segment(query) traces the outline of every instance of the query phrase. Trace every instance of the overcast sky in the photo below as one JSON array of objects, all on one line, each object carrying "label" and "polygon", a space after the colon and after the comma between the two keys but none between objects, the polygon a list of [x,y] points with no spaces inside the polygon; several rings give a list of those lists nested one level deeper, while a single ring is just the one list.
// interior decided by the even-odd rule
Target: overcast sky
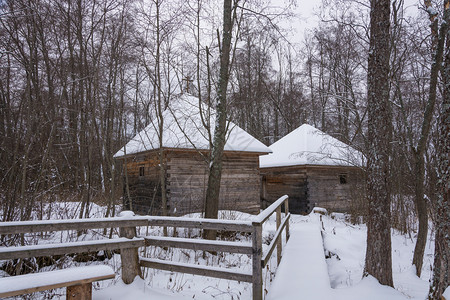
[{"label": "overcast sky", "polygon": [[[285,7],[291,2],[295,2],[296,6],[294,12],[297,16],[296,21],[292,20],[291,22],[285,22],[285,27],[291,26],[296,32],[292,38],[293,38],[292,42],[296,43],[300,43],[303,41],[303,37],[306,30],[311,29],[317,26],[319,22],[319,18],[316,14],[320,11],[320,7],[322,3],[322,0],[270,0],[271,5],[278,7]],[[414,15],[419,13],[419,4],[423,4],[423,0],[404,0],[405,4],[404,5],[408,15]],[[364,0],[361,2],[366,2],[369,6],[369,0]]]},{"label": "overcast sky", "polygon": [[299,43],[303,40],[303,36],[306,29],[310,29],[316,27],[319,21],[318,17],[314,15],[314,11],[318,11],[321,4],[321,0],[270,0],[272,5],[278,7],[286,7],[289,3],[295,1],[296,5],[294,12],[296,15],[298,17],[290,22],[284,22],[286,27],[293,27],[296,33],[293,37],[295,39],[291,42]]}]

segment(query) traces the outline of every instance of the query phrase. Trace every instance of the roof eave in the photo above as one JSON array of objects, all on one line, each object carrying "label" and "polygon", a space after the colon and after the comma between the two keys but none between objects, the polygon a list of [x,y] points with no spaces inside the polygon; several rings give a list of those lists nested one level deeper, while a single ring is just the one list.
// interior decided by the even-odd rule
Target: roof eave
[{"label": "roof eave", "polygon": [[[113,158],[118,160],[133,157],[138,155],[142,155],[147,154],[153,152],[159,151],[161,148],[157,148],[155,149],[154,149],[143,151],[128,154],[119,156],[114,156]],[[162,150],[165,151],[172,151],[193,152],[206,152],[210,151],[209,149],[205,149],[185,148],[179,148],[163,147]],[[224,153],[244,153],[248,155],[257,155],[257,156],[270,154],[273,152],[263,151],[249,151],[229,150],[224,150]]]},{"label": "roof eave", "polygon": [[266,170],[275,169],[287,168],[291,169],[303,167],[302,168],[352,168],[356,168],[361,169],[365,167],[354,165],[334,165],[328,164],[330,165],[322,164],[294,164],[292,165],[288,165],[268,166],[261,166],[258,168]]}]

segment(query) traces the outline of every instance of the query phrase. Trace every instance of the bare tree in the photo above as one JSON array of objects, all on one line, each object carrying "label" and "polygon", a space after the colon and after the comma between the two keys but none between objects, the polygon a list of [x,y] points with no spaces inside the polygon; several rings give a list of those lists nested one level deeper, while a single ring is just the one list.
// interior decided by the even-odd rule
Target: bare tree
[{"label": "bare tree", "polygon": [[[2,138],[1,155],[6,177],[1,176],[2,196],[8,200],[1,203],[8,220],[33,218],[39,209],[38,217],[43,217],[43,207],[56,199],[79,199],[82,203],[79,216],[89,216],[89,202],[110,198],[109,206],[113,211],[113,199],[118,196],[114,191],[119,187],[112,177],[118,173],[111,156],[120,142],[124,108],[118,103],[125,100],[125,70],[133,60],[131,51],[126,46],[126,37],[131,31],[129,13],[132,1],[71,1],[67,2],[53,1],[28,0],[24,1],[3,1],[0,7],[2,14],[0,20],[2,67],[3,74],[1,87],[5,134]],[[24,138],[14,138],[15,134]]]},{"label": "bare tree", "polygon": [[[232,0],[224,0],[223,5],[223,23],[222,42],[220,46],[220,70],[217,95],[216,117],[213,141],[213,146],[211,152],[211,159],[206,196],[205,213],[205,218],[218,218],[218,208],[219,202],[220,184],[222,172],[222,157],[226,139],[227,100],[227,91],[229,76],[230,55],[233,23],[232,13],[233,13]],[[204,237],[208,239],[216,239],[216,232],[211,230],[204,231]]]},{"label": "bare tree", "polygon": [[428,12],[430,21],[433,54],[432,65],[430,75],[430,83],[428,100],[425,108],[420,137],[416,147],[411,146],[415,164],[415,199],[416,207],[419,223],[419,228],[417,240],[414,251],[413,263],[416,267],[416,274],[420,277],[421,273],[426,242],[428,230],[428,210],[426,201],[424,197],[425,162],[424,157],[426,146],[430,131],[437,94],[437,90],[438,76],[442,61],[447,24],[444,21],[439,34],[437,12],[431,6],[431,1],[425,1],[425,6]]}]

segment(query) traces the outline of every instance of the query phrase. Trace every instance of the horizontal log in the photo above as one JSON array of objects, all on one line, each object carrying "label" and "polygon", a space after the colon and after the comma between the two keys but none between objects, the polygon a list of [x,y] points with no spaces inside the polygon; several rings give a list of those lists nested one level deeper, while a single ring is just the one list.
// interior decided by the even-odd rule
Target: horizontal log
[{"label": "horizontal log", "polygon": [[[246,196],[250,193],[256,194],[259,196],[260,185],[254,182],[246,184],[241,184],[236,181],[227,185],[223,185],[223,190],[221,187],[221,194],[229,193],[239,195],[239,198]],[[168,185],[168,189],[173,193],[178,193],[182,194],[185,193],[203,195],[206,189],[206,185],[195,183],[194,182],[192,186],[173,184]]]},{"label": "horizontal log", "polygon": [[186,273],[195,275],[206,276],[225,279],[229,280],[233,280],[247,282],[252,282],[252,274],[239,271],[235,270],[231,270],[223,268],[202,266],[184,263],[169,262],[157,259],[152,259],[144,258],[140,257],[140,265],[144,267],[152,268],[169,271],[176,272]]},{"label": "horizontal log", "polygon": [[207,240],[187,238],[178,238],[154,236],[144,236],[146,246],[172,247],[179,248],[197,250],[209,251],[224,252],[246,254],[252,254],[252,245],[249,243],[244,243],[223,241]]},{"label": "horizontal log", "polygon": [[56,244],[47,244],[27,246],[11,247],[4,247],[0,248],[0,260],[16,259],[23,258],[37,257],[68,254],[93,252],[103,250],[110,250],[134,248],[144,246],[145,242],[143,238],[128,239],[126,238],[118,238],[114,239],[107,239],[91,241],[85,241]]},{"label": "horizontal log", "polygon": [[26,221],[4,222],[0,222],[0,235],[10,234],[31,233],[69,230],[78,230],[91,229],[121,227],[126,227],[147,226],[148,222],[146,218],[140,217],[127,218],[117,217],[112,218],[84,219],[56,220],[48,220]]},{"label": "horizontal log", "polygon": [[[174,177],[168,179],[168,185],[183,187],[190,189],[193,187],[197,188],[201,187],[205,187],[205,177],[197,178],[184,176],[182,177]],[[222,178],[221,182],[224,186],[229,185],[238,185],[244,187],[250,184],[259,186],[259,176],[237,176],[234,178]]]},{"label": "horizontal log", "polygon": [[150,216],[146,218],[148,218],[149,226],[165,226],[187,228],[209,229],[226,231],[247,232],[252,232],[253,228],[250,221],[240,221],[224,220],[192,218],[192,219],[173,217],[166,217]]},{"label": "horizontal log", "polygon": [[263,268],[266,266],[275,248],[277,241],[281,238],[281,234],[287,223],[289,222],[290,218],[290,213],[288,213],[288,214],[283,220],[283,221],[275,234],[269,246],[269,249],[266,254],[265,253],[263,257],[261,260],[261,264]]}]

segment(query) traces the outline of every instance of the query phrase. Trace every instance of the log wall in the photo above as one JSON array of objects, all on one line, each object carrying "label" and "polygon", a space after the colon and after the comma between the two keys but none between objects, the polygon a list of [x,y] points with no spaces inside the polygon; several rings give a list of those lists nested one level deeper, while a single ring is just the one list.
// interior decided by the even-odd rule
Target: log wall
[{"label": "log wall", "polygon": [[[167,173],[166,182],[169,214],[177,216],[189,213],[203,211],[208,177],[208,165],[204,156],[197,151],[189,151],[171,150],[165,152],[165,160]],[[260,212],[260,191],[259,158],[258,154],[248,154],[240,152],[228,153],[224,154],[219,207],[222,210],[235,210],[255,214]],[[126,162],[128,182],[132,201],[132,208],[136,213],[143,214],[158,215],[161,211],[161,197],[159,165],[159,160],[156,152],[129,157]],[[144,167],[144,176],[141,175],[140,167]],[[127,194],[124,186],[124,194],[127,202]]]},{"label": "log wall", "polygon": [[[353,202],[356,201],[354,192],[363,181],[362,173],[361,169],[349,167],[312,167],[307,168],[308,178],[309,202],[310,201],[312,207],[316,206],[325,208],[330,211],[341,212],[350,212],[353,206]],[[347,182],[343,183],[341,182],[341,176],[345,176]]]},{"label": "log wall", "polygon": [[[362,196],[356,192],[360,191],[364,181],[362,172],[359,168],[349,167],[323,166],[292,166],[287,167],[267,168],[261,169],[262,179],[261,198],[263,208],[285,194],[289,195],[289,206],[292,213],[308,214],[312,208],[316,206],[325,208],[331,211],[342,212],[349,212],[353,210],[356,202],[361,200],[355,198]],[[345,178],[345,182],[342,181],[342,176]]]},{"label": "log wall", "polygon": [[[124,180],[124,200],[126,209],[131,209],[139,214],[146,215],[159,215],[161,212],[161,190],[160,185],[159,162],[158,153],[154,152],[151,153],[143,154],[127,158],[124,162],[126,165],[129,189],[131,200],[131,206],[128,204],[130,203],[126,189],[126,177]],[[143,168],[143,176],[141,173],[141,168]]]},{"label": "log wall", "polygon": [[[186,152],[174,151],[167,154],[168,177],[167,181],[168,197],[170,200],[170,206],[169,210],[172,215],[181,215],[192,212],[198,212],[203,211],[205,199],[208,176],[208,165],[203,156],[196,152]],[[219,205],[219,210],[235,210],[255,214],[259,213],[260,207],[259,195],[260,187],[259,170],[258,172],[259,159],[258,155],[248,155],[244,153],[225,153],[223,160],[223,164]]]}]

